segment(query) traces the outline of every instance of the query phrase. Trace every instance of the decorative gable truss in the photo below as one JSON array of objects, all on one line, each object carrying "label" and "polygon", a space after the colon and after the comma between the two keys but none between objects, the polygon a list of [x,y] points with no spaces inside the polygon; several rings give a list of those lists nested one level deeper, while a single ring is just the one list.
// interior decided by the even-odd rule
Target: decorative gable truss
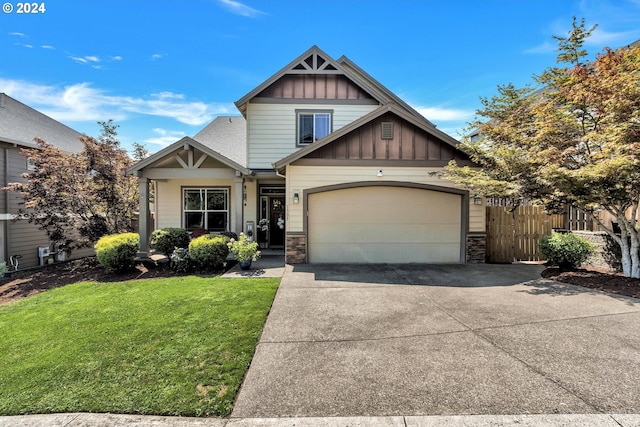
[{"label": "decorative gable truss", "polygon": [[296,74],[296,73],[303,74],[315,74],[320,72],[324,74],[340,74],[343,72],[338,70],[337,64],[334,65],[332,60],[320,53],[319,50],[312,50],[309,56],[306,57],[291,66],[289,73]]},{"label": "decorative gable truss", "polygon": [[194,151],[188,143],[184,143],[184,150],[187,156],[186,162],[183,158],[180,153],[175,153],[174,159],[185,169],[198,169],[204,162],[209,156],[205,153],[201,153],[197,161],[194,162]]}]

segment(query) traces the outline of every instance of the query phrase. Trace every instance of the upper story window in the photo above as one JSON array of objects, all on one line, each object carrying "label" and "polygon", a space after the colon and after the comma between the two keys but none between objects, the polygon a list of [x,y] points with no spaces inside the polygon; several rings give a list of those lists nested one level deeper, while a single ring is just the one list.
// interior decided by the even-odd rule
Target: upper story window
[{"label": "upper story window", "polygon": [[298,111],[297,114],[298,119],[297,128],[297,144],[304,145],[312,143],[326,136],[331,133],[332,121],[332,111]]}]

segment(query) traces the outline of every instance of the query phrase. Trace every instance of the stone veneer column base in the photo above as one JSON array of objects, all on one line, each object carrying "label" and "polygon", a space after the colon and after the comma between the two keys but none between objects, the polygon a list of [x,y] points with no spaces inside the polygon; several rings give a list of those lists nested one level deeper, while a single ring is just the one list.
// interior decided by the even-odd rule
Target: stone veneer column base
[{"label": "stone veneer column base", "polygon": [[486,233],[469,233],[467,236],[467,263],[486,263]]},{"label": "stone veneer column base", "polygon": [[306,236],[301,233],[287,233],[286,238],[285,263],[290,264],[299,264],[306,263],[306,253],[307,249],[306,242]]}]

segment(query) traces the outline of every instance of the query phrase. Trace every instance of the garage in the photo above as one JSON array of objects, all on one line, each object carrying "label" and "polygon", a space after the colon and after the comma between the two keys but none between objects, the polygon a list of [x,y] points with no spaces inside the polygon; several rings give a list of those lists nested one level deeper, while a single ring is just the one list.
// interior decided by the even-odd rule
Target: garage
[{"label": "garage", "polygon": [[463,194],[460,190],[418,186],[361,186],[309,192],[307,223],[308,261],[314,263],[454,263],[463,262],[464,247],[462,242],[466,225],[463,221]]}]

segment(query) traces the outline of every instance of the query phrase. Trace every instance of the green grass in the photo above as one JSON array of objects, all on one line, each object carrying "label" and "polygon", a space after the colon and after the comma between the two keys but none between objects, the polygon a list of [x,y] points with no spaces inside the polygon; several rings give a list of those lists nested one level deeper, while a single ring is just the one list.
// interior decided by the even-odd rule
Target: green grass
[{"label": "green grass", "polygon": [[113,283],[79,283],[52,290],[0,308],[0,415],[67,412],[96,412],[196,416],[225,416],[230,413],[234,398],[253,355],[256,343],[273,300],[280,279],[223,279],[216,277],[186,277]]}]

